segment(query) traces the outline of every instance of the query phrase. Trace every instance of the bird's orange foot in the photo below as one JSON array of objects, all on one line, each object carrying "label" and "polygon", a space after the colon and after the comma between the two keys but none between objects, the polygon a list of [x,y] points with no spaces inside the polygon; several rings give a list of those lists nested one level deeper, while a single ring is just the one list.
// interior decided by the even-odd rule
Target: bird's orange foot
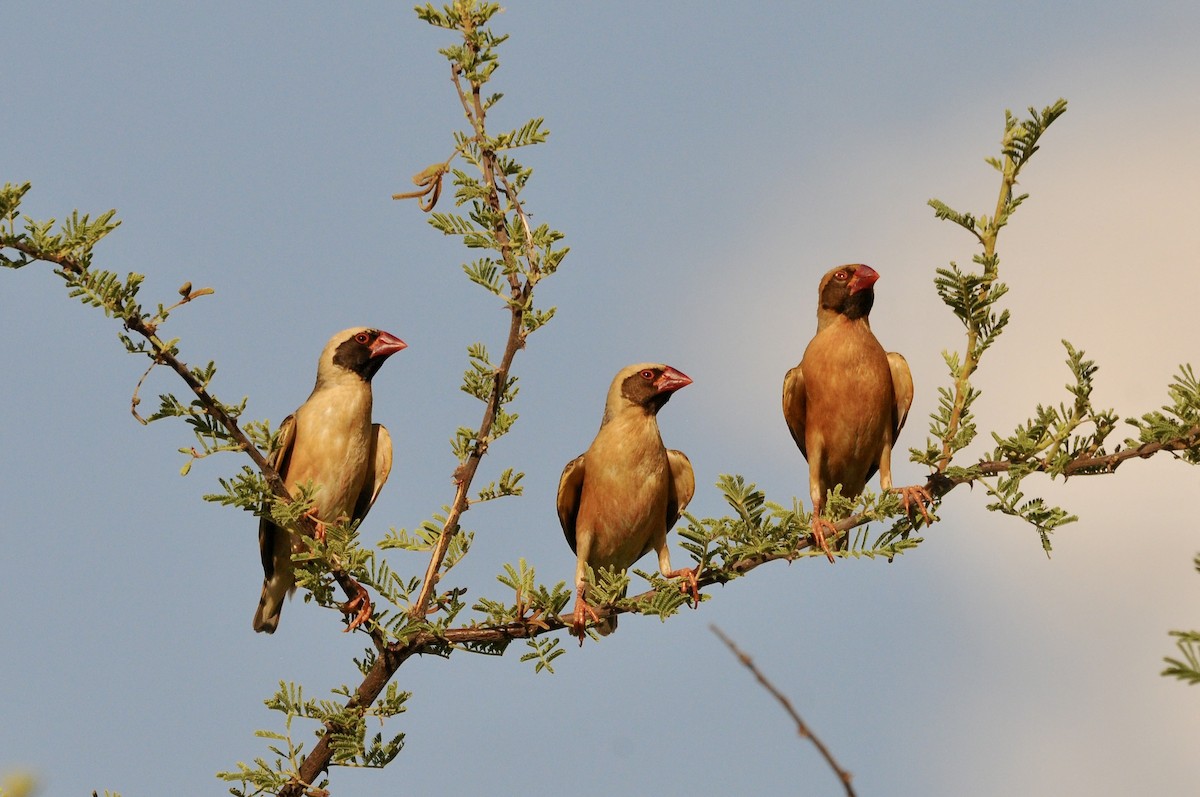
[{"label": "bird's orange foot", "polygon": [[344,632],[350,632],[361,625],[372,616],[372,606],[369,595],[366,589],[354,581],[355,594],[339,608],[346,614],[352,616]]},{"label": "bird's orange foot", "polygon": [[313,536],[316,541],[324,542],[326,535],[326,524],[317,517],[316,508],[312,508],[305,512],[303,517],[307,518],[313,522],[315,527]]},{"label": "bird's orange foot", "polygon": [[698,577],[694,568],[683,568],[682,569],[667,571],[661,574],[666,578],[671,578],[682,577],[686,580],[680,585],[682,592],[691,596],[693,608],[698,608],[699,603],[698,584]]},{"label": "bird's orange foot", "polygon": [[934,502],[933,497],[925,487],[917,485],[895,488],[891,489],[902,497],[905,514],[912,518],[913,504],[921,514],[926,524],[933,522],[927,507],[932,507]]},{"label": "bird's orange foot", "polygon": [[593,607],[588,604],[584,598],[580,589],[573,613],[573,617],[571,626],[572,634],[579,638],[580,646],[582,646],[588,621],[589,619],[595,623],[600,623],[600,618]]},{"label": "bird's orange foot", "polygon": [[837,530],[833,523],[814,512],[812,523],[812,533],[816,544],[826,555],[830,563],[834,563],[835,560],[826,538],[826,533],[836,536]]}]

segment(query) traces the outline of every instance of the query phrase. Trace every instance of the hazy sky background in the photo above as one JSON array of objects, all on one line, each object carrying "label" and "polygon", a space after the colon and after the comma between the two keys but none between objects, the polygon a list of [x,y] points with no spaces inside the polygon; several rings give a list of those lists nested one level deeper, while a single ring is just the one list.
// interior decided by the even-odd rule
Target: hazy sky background
[{"label": "hazy sky background", "polygon": [[[659,416],[666,443],[691,455],[700,489],[690,509],[702,517],[724,514],[716,475],[740,472],[781,503],[806,493],[807,470],[779,415],[779,385],[815,330],[815,284],[831,265],[867,261],[881,273],[872,325],[885,346],[908,356],[918,392],[901,447],[921,445],[945,370],[940,351],[962,346],[958,325],[933,292],[934,269],[974,254],[969,235],[934,218],[926,199],[991,214],[999,182],[982,158],[996,154],[1005,110],[1070,100],[1021,182],[1032,195],[1000,238],[1001,267],[1014,320],[979,373],[980,455],[992,429],[1008,432],[1040,403],[1065,402],[1064,336],[1101,364],[1095,401],[1128,417],[1161,407],[1178,364],[1198,357],[1200,9],[1195,3],[834,4],[514,3],[492,25],[512,38],[501,49],[495,131],[544,115],[551,142],[520,155],[537,170],[525,198],[536,220],[565,231],[572,253],[538,296],[560,314],[518,357],[520,423],[485,461],[483,483],[509,465],[526,472],[526,495],[470,511],[476,549],[455,573],[472,598],[506,595],[493,576],[522,556],[551,584],[574,572],[553,508],[559,470],[593,439],[611,375],[631,361],[666,361],[695,379]],[[503,659],[426,657],[403,668],[397,683],[414,692],[409,712],[383,730],[408,732],[406,750],[385,772],[333,771],[333,794],[840,794],[835,776],[706,627],[715,622],[749,651],[854,776],[859,795],[1186,794],[1200,783],[1200,690],[1159,677],[1173,628],[1200,628],[1196,471],[1165,456],[1126,464],[1116,476],[1028,486],[1080,515],[1045,558],[1032,528],[986,511],[983,490],[956,489],[922,547],[894,563],[810,560],[764,567],[672,621],[624,617],[618,634],[557,659],[555,676],[535,675],[516,644]],[[457,390],[468,344],[481,339],[498,352],[507,323],[495,300],[460,274],[467,250],[430,229],[415,204],[391,201],[416,171],[447,156],[463,118],[439,49],[454,39],[417,21],[408,5],[6,3],[0,11],[8,49],[0,93],[0,180],[35,184],[22,210],[36,218],[117,208],[124,225],[97,249],[97,266],[146,274],[145,303],[170,302],[185,279],[217,291],[171,318],[185,361],[220,365],[215,390],[228,401],[251,395],[247,417],[279,421],[309,394],[319,350],[332,332],[359,323],[384,327],[410,343],[375,379],[376,415],[397,441],[395,471],[362,531],[369,541],[418,524],[450,499],[454,427],[478,423],[480,405]],[[267,753],[253,730],[283,726],[261,703],[286,678],[316,697],[353,678],[362,637],[341,634],[335,617],[293,600],[273,638],[250,629],[261,581],[254,517],[200,501],[240,460],[215,458],[178,477],[190,436],[183,424],[139,427],[127,407],[143,363],[122,353],[113,322],[69,299],[47,266],[0,274],[0,474],[4,554],[0,593],[0,770],[33,769],[51,796],[113,790],[132,795],[225,793],[212,774]],[[143,390],[147,397],[183,387],[162,372]],[[423,572],[424,556],[389,556],[402,573]],[[923,469],[900,461],[897,480],[916,482]]]}]

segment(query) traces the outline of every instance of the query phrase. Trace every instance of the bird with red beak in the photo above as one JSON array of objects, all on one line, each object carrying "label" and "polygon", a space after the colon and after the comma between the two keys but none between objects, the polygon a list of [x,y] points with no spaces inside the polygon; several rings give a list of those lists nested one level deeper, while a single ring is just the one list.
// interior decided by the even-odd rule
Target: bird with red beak
[{"label": "bird with red beak", "polygon": [[[392,464],[392,441],[385,427],[372,421],[372,379],[389,356],[407,347],[402,340],[383,330],[358,327],[341,331],[329,339],[319,359],[315,387],[306,401],[279,426],[279,446],[271,460],[293,498],[298,496],[300,487],[307,487],[313,503],[309,515],[316,521],[317,538],[322,540],[327,523],[362,521],[389,475]],[[284,597],[295,591],[292,552],[304,549],[304,536],[265,517],[260,520],[259,539],[264,575],[261,597],[252,623],[256,632],[274,633],[278,625]],[[362,587],[345,607],[352,616],[348,631],[370,617],[371,605]]]},{"label": "bird with red beak", "polygon": [[657,422],[657,414],[675,392],[693,381],[683,373],[664,364],[643,363],[622,368],[610,385],[600,430],[586,452],[567,464],[561,476],[557,497],[557,512],[567,541],[577,558],[575,577],[577,599],[572,620],[572,631],[582,640],[589,619],[596,623],[597,632],[606,636],[618,626],[615,613],[601,619],[587,600],[587,570],[605,567],[626,570],[651,549],[657,552],[660,572],[667,578],[684,577],[684,589],[698,602],[697,577],[691,568],[675,570],[671,566],[666,536],[696,491],[692,464],[681,451],[665,449]]},{"label": "bird with red beak", "polygon": [[904,424],[913,399],[913,380],[904,356],[886,352],[870,329],[869,317],[874,301],[874,286],[880,274],[868,265],[852,264],[830,269],[819,282],[817,332],[805,350],[801,363],[787,372],[783,387],[783,414],[791,435],[809,464],[809,486],[813,509],[812,531],[816,542],[832,563],[834,559],[826,538],[837,533],[833,524],[822,516],[828,491],[839,484],[845,497],[857,497],[878,470],[881,489],[900,492],[907,512],[914,503],[928,521],[927,505],[933,501],[924,487],[892,488],[891,455],[897,437]]}]

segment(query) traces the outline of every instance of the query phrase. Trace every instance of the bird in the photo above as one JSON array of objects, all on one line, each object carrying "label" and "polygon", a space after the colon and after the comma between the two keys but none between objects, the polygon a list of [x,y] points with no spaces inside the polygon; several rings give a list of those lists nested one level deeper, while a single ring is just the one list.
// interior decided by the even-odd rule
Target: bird
[{"label": "bird", "polygon": [[[312,506],[308,513],[316,523],[316,538],[323,539],[327,523],[362,521],[370,509],[391,472],[393,443],[386,428],[372,421],[372,380],[389,356],[407,347],[403,340],[385,331],[357,326],[332,335],[319,357],[315,387],[306,401],[282,422],[278,434],[279,444],[270,461],[294,499],[302,488],[311,489]],[[256,632],[274,633],[278,625],[284,597],[296,589],[291,553],[305,547],[303,535],[282,527],[264,515],[259,524],[259,542],[264,574],[262,592],[252,625]],[[364,589],[346,605],[347,613],[355,613],[347,630],[357,627],[370,616],[371,606]]]},{"label": "bird", "polygon": [[684,577],[684,587],[698,603],[697,577],[693,568],[672,569],[666,536],[696,491],[693,468],[685,453],[665,448],[655,416],[676,391],[692,383],[691,378],[666,364],[640,363],[620,369],[611,383],[599,432],[585,453],[567,463],[561,475],[557,495],[557,512],[567,542],[576,556],[575,582],[577,598],[571,627],[582,643],[588,618],[596,623],[598,632],[606,636],[618,626],[616,614],[601,619],[585,597],[587,569],[627,569],[651,549],[657,552],[660,573],[667,578]]},{"label": "bird", "polygon": [[924,486],[892,488],[891,452],[912,404],[914,387],[908,363],[900,353],[886,352],[871,330],[869,320],[878,272],[864,263],[834,267],[821,278],[818,293],[817,332],[808,345],[799,364],[787,372],[783,385],[783,414],[792,438],[809,464],[809,488],[813,507],[812,528],[814,539],[832,563],[834,559],[825,535],[838,533],[832,523],[822,516],[828,490],[840,484],[845,497],[857,497],[878,470],[882,490],[901,493],[907,513],[914,502],[927,521],[932,498]]}]

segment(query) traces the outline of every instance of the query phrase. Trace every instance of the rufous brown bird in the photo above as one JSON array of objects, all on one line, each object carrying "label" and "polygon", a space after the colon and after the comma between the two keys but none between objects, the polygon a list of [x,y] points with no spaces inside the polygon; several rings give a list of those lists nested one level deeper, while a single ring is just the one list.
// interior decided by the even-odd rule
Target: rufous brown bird
[{"label": "rufous brown bird", "polygon": [[[318,539],[323,537],[325,524],[363,520],[387,479],[392,465],[392,442],[385,427],[372,421],[372,379],[389,356],[407,347],[403,341],[386,331],[357,327],[341,331],[329,339],[319,359],[315,387],[306,401],[279,426],[279,445],[271,461],[293,498],[299,497],[299,488],[309,486],[313,503],[309,515],[316,521]],[[283,528],[264,516],[259,523],[259,539],[264,575],[262,594],[253,620],[254,631],[272,633],[277,629],[284,598],[295,590],[292,553],[306,545],[303,535]],[[363,590],[346,605],[348,613],[354,614],[349,627],[354,628],[370,617],[370,603]]]},{"label": "rufous brown bird", "polygon": [[885,352],[870,328],[869,316],[874,300],[874,285],[880,275],[868,265],[854,264],[833,268],[819,281],[818,328],[799,365],[788,371],[783,384],[783,415],[793,438],[809,465],[809,486],[813,509],[812,531],[817,543],[832,563],[833,559],[825,534],[837,534],[834,525],[822,516],[827,492],[840,483],[843,497],[857,497],[868,481],[878,470],[882,489],[900,492],[907,512],[914,501],[927,520],[926,504],[933,501],[924,487],[892,488],[891,459],[893,447],[913,400],[913,383],[909,367],[902,354]]},{"label": "rufous brown bird", "polygon": [[651,549],[657,552],[660,572],[666,578],[684,577],[686,590],[698,601],[696,572],[690,568],[672,570],[666,536],[696,491],[692,464],[681,451],[665,449],[655,416],[673,394],[693,381],[668,365],[644,363],[623,368],[611,383],[600,429],[587,452],[568,463],[562,473],[557,495],[557,512],[567,541],[578,559],[575,574],[577,597],[572,626],[581,643],[588,618],[597,623],[599,634],[610,634],[617,626],[616,614],[601,619],[585,597],[587,567],[627,569]]}]

